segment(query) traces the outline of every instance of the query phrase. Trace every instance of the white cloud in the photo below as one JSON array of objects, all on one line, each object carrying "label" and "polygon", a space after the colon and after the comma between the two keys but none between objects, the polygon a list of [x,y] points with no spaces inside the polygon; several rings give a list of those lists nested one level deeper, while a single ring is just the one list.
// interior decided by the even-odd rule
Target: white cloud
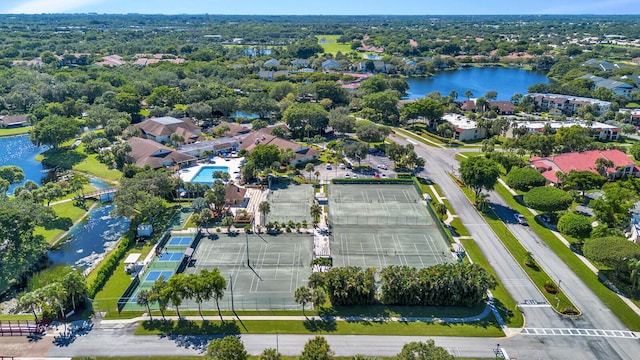
[{"label": "white cloud", "polygon": [[23,13],[28,14],[51,13],[56,13],[73,12],[73,10],[87,6],[103,2],[106,0],[28,0],[3,12],[7,13],[19,14]]}]

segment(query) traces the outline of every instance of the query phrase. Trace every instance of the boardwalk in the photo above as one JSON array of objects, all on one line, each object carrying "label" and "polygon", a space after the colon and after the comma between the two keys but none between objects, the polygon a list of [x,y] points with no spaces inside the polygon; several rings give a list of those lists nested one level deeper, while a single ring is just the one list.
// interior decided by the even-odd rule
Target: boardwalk
[{"label": "boardwalk", "polygon": [[96,199],[100,199],[102,196],[107,195],[113,194],[118,190],[115,188],[105,188],[107,189],[103,189],[87,194],[83,195],[84,199],[89,199],[93,198]]}]

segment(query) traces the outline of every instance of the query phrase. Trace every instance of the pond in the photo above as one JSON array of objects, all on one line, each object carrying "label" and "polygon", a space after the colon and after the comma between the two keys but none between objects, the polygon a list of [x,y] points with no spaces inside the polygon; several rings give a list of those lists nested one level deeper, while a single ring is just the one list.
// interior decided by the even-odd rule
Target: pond
[{"label": "pond", "polygon": [[472,97],[479,97],[491,90],[497,91],[497,100],[510,100],[514,93],[526,94],[529,86],[538,83],[548,83],[549,81],[543,73],[514,68],[494,67],[470,67],[452,71],[440,72],[431,77],[414,77],[406,79],[409,86],[407,99],[421,98],[432,92],[440,92],[442,96],[446,96],[454,89],[458,94],[458,101],[467,100],[463,95],[467,89],[472,91]]},{"label": "pond", "polygon": [[48,256],[53,265],[65,264],[74,266],[83,271],[90,268],[103,259],[108,252],[113,249],[117,242],[129,228],[130,223],[128,219],[111,217],[110,213],[115,206],[111,204],[99,204],[91,210],[85,219],[72,228],[56,249],[49,251]]},{"label": "pond", "polygon": [[[41,163],[34,159],[37,155],[47,150],[47,147],[39,147],[34,145],[30,140],[29,135],[21,135],[17,136],[0,137],[0,166],[13,165],[21,167],[25,175],[25,180],[31,180],[40,185],[42,179],[46,174],[45,169]],[[24,184],[24,183],[12,185],[9,189],[9,194],[12,194],[13,190],[16,186]]]}]

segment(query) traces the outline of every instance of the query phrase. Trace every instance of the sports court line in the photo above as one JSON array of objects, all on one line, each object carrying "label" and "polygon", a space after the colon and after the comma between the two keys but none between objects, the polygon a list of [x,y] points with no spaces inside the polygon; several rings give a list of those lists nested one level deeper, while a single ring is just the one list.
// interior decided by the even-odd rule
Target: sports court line
[{"label": "sports court line", "polygon": [[[384,251],[384,247],[382,246],[382,242],[379,234],[374,234],[374,243],[376,246],[376,248],[380,247],[379,248]],[[388,265],[387,266],[386,256],[382,256],[382,261],[381,263],[382,267],[387,267]]]}]

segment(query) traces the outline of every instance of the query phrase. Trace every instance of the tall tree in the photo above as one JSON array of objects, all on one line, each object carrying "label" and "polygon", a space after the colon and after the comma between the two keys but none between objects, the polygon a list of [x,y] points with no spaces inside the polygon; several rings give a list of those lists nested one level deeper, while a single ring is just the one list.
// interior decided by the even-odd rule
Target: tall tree
[{"label": "tall tree", "polygon": [[460,165],[460,173],[462,181],[470,188],[474,191],[476,199],[482,190],[492,190],[500,174],[500,170],[497,163],[494,161],[483,157],[475,156],[463,160]]},{"label": "tall tree", "polygon": [[308,340],[304,347],[301,355],[299,360],[329,360],[333,359],[334,354],[325,338],[322,336],[316,336],[313,338]]},{"label": "tall tree", "polygon": [[36,123],[31,132],[31,141],[37,145],[46,145],[56,149],[63,143],[75,137],[79,133],[80,129],[79,122],[73,118],[69,118],[60,116],[49,116]]},{"label": "tall tree", "polygon": [[227,336],[225,337],[212,340],[207,347],[204,359],[208,360],[248,360],[248,354],[241,340],[236,336]]},{"label": "tall tree", "polygon": [[436,346],[434,340],[428,340],[425,342],[411,342],[404,345],[400,353],[396,355],[396,360],[453,360],[456,358],[448,352],[444,347]]},{"label": "tall tree", "polygon": [[316,225],[319,223],[321,215],[322,215],[322,208],[317,204],[315,203],[311,205],[310,210],[310,214],[313,220],[314,225]]},{"label": "tall tree", "polygon": [[138,294],[136,298],[136,301],[137,305],[144,306],[147,308],[147,312],[150,318],[150,320],[153,320],[152,314],[150,306],[151,302],[150,300],[151,296],[151,291],[149,290],[141,290]]},{"label": "tall tree", "polygon": [[266,219],[268,214],[270,213],[271,209],[270,203],[267,201],[262,201],[259,205],[258,209],[262,216],[262,224],[266,224]]},{"label": "tall tree", "polygon": [[300,286],[302,287],[297,288],[294,293],[294,298],[296,302],[302,306],[303,315],[306,317],[305,311],[305,307],[307,303],[311,302],[312,295],[311,291],[308,287],[304,286]]},{"label": "tall tree", "polygon": [[161,275],[153,284],[150,290],[149,302],[158,304],[159,310],[164,320],[165,317],[165,311],[167,307],[169,301],[167,287],[168,287],[168,283],[164,275]]}]

